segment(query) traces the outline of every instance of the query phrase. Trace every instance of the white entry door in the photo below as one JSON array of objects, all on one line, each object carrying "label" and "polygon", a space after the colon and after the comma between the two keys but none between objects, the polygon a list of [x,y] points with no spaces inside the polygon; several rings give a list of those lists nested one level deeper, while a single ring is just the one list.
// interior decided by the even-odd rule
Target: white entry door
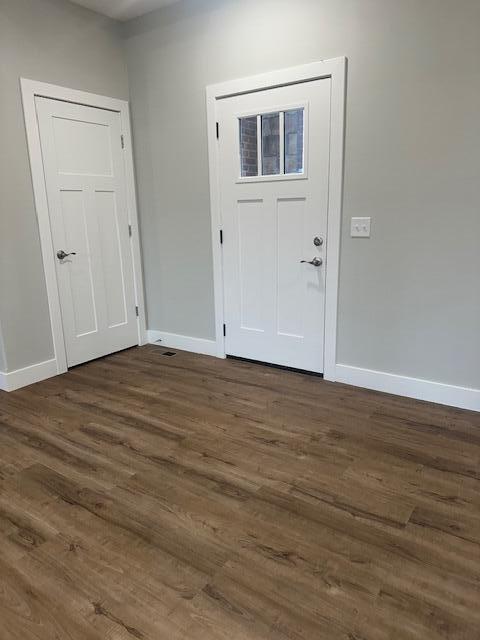
[{"label": "white entry door", "polygon": [[124,162],[122,155],[120,113],[56,100],[37,97],[36,101],[53,245],[55,254],[57,278],[68,367],[138,344],[138,334],[135,302],[133,266],[129,235]]},{"label": "white entry door", "polygon": [[324,361],[325,288],[327,263],[327,226],[329,174],[331,80],[327,78],[221,99],[218,105],[220,182],[223,241],[224,296],[226,329],[225,346],[226,354],[322,373]]}]

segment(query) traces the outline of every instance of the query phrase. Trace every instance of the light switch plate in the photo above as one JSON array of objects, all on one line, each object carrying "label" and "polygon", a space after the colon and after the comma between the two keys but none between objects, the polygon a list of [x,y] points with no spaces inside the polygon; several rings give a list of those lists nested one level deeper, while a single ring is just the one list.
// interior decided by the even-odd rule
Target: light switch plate
[{"label": "light switch plate", "polygon": [[358,237],[369,238],[371,233],[371,217],[352,217],[351,222],[351,237]]}]

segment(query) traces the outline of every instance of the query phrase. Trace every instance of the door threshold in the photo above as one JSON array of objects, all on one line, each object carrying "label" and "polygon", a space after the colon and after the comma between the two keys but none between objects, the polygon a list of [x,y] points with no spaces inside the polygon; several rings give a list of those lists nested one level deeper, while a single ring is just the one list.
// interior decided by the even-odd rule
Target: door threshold
[{"label": "door threshold", "polygon": [[232,355],[226,354],[226,358],[228,359],[254,364],[260,365],[272,368],[306,375],[323,379],[324,374],[302,369],[271,363]]}]

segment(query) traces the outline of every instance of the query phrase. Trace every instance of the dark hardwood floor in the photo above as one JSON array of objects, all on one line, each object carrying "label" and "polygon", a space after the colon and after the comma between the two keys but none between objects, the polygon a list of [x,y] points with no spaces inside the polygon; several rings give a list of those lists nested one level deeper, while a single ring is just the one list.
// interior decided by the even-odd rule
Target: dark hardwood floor
[{"label": "dark hardwood floor", "polygon": [[480,415],[330,383],[317,378],[243,362],[221,360],[179,352],[176,357],[163,357],[161,348],[150,346],[123,352],[77,368],[64,375],[7,395],[0,392],[0,640],[480,640]]}]

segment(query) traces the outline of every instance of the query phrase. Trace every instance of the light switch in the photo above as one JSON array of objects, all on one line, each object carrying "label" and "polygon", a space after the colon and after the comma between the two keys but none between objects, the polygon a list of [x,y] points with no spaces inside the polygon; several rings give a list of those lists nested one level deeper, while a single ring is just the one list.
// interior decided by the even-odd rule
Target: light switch
[{"label": "light switch", "polygon": [[351,222],[351,237],[358,237],[369,238],[371,230],[371,217],[352,217]]}]

